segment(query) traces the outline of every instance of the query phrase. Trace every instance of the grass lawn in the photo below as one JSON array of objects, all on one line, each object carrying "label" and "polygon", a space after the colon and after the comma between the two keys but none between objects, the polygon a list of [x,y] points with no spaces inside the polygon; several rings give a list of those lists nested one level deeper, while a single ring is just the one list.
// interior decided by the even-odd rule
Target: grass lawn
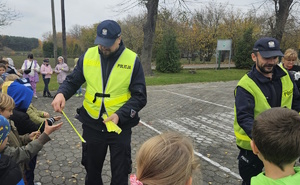
[{"label": "grass lawn", "polygon": [[[185,83],[209,82],[238,80],[249,70],[243,70],[231,68],[232,69],[223,69],[219,70],[211,69],[198,69],[195,74],[190,73],[188,69],[183,70],[179,73],[162,73],[155,71],[153,76],[146,76],[146,82],[147,86],[156,85],[180,84]],[[17,69],[20,69],[23,63],[27,56],[11,56]],[[57,75],[53,74],[50,81],[49,87],[50,91],[56,91],[59,86],[56,79]],[[40,80],[37,86],[37,91],[43,91],[44,85],[41,74],[40,76]],[[74,58],[68,58],[68,66],[73,69],[74,63]],[[56,65],[54,58],[50,58],[50,64],[53,69]],[[39,58],[35,57],[34,59],[38,61],[39,65],[42,65],[43,58]],[[182,59],[181,62],[183,64],[188,64],[187,59]],[[197,63],[201,63],[199,60]],[[85,84],[83,86],[85,89]]]},{"label": "grass lawn", "polygon": [[[162,73],[155,71],[153,76],[146,77],[146,82],[147,86],[156,85],[180,84],[185,83],[209,82],[225,81],[238,80],[245,74],[250,70],[230,69],[223,69],[219,70],[211,69],[198,69],[195,74],[193,74],[189,73],[189,70],[183,70],[179,73]],[[53,74],[50,81],[49,87],[50,91],[55,91],[57,90],[59,86],[56,79],[57,75]],[[37,91],[43,91],[44,85],[41,74],[40,76],[40,80],[38,84],[37,85]],[[85,85],[82,86],[85,87]]]},{"label": "grass lawn", "polygon": [[154,71],[154,76],[148,77],[146,77],[146,84],[149,85],[158,85],[177,84],[188,83],[207,82],[228,81],[234,80],[238,80],[245,74],[250,70],[230,69],[223,69],[219,70],[211,69],[198,69],[195,74],[190,73],[189,70],[183,70],[179,73],[160,73],[156,71]]},{"label": "grass lawn", "polygon": [[[49,86],[49,90],[51,91],[55,91],[57,90],[59,86],[57,82],[57,77],[56,79],[57,75],[55,74],[53,74],[50,81]],[[36,86],[37,91],[41,91],[42,92],[44,88],[44,84],[41,73],[39,76],[39,82],[37,84],[37,88]]]},{"label": "grass lawn", "polygon": [[[14,62],[15,67],[18,69],[20,69],[21,68],[24,61],[25,60],[27,59],[27,55],[25,56],[10,56],[10,58],[12,58]],[[68,58],[68,66],[70,67],[74,67],[74,58]],[[41,66],[42,63],[44,58],[40,57],[35,57],[34,55],[34,60],[37,60],[38,64]],[[53,69],[56,65],[54,58],[49,58],[50,64]]]}]

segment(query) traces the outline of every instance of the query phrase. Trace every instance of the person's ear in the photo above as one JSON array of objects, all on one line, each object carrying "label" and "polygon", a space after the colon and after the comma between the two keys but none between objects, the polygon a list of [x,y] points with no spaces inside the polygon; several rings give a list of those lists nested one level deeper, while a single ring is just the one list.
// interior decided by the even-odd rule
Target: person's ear
[{"label": "person's ear", "polygon": [[253,54],[252,52],[251,56],[253,61],[256,62],[257,61],[257,57],[254,52]]},{"label": "person's ear", "polygon": [[118,46],[121,42],[121,36],[120,36],[116,39],[118,39]]},{"label": "person's ear", "polygon": [[185,185],[192,185],[192,177],[190,177],[186,183]]},{"label": "person's ear", "polygon": [[255,146],[255,142],[252,140],[251,139],[250,143],[252,150],[255,155],[258,155],[259,151],[256,145]]}]

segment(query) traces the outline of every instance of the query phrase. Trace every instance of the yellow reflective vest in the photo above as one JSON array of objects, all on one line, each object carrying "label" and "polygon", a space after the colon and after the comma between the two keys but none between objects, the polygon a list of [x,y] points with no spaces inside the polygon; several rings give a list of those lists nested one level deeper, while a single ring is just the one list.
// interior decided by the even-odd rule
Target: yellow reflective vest
[{"label": "yellow reflective vest", "polygon": [[[255,119],[257,115],[258,115],[264,111],[271,108],[266,98],[261,90],[251,78],[246,74],[242,78],[238,83],[237,86],[239,86],[243,88],[251,94],[254,98],[255,103],[254,112],[254,119]],[[293,96],[293,82],[292,82],[288,73],[284,68],[283,70],[288,74],[282,77],[281,76],[282,88],[281,107],[286,107],[290,109],[291,109]],[[238,146],[244,149],[248,150],[252,150],[250,144],[251,139],[249,137],[245,132],[239,125],[237,121],[236,110],[235,104],[234,106],[234,112],[235,116],[234,123],[234,131],[236,138],[236,142]]]},{"label": "yellow reflective vest", "polygon": [[83,102],[83,105],[88,114],[94,119],[99,119],[101,110],[101,105],[104,104],[105,111],[109,116],[115,112],[130,99],[131,95],[129,87],[136,58],[136,53],[126,48],[122,53],[119,58],[114,65],[111,71],[107,82],[105,87],[103,87],[102,71],[100,57],[98,50],[98,46],[94,46],[96,47],[89,48],[85,54],[83,62],[83,70],[84,76],[86,80],[87,85],[86,89],[85,98]]}]

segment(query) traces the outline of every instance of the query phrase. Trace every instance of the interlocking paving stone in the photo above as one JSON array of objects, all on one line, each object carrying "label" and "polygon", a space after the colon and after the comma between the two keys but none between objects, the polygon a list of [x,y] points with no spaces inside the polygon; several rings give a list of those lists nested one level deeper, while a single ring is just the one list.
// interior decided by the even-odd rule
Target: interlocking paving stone
[{"label": "interlocking paving stone", "polygon": [[[233,121],[234,117],[233,110],[234,100],[233,91],[238,81],[232,81],[228,82],[198,83],[147,87],[148,102],[145,108],[140,112],[141,122],[137,126],[133,128],[132,141],[133,174],[135,171],[135,155],[141,144],[151,137],[158,134],[157,132],[174,131],[181,132],[191,138],[194,144],[195,151],[201,162],[201,173],[197,172],[194,176],[193,181],[193,185],[236,185],[241,184],[238,174],[237,161],[238,150],[235,143],[235,139],[233,129]],[[61,184],[80,185],[84,185],[85,170],[81,163],[81,141],[77,135],[64,117],[61,118],[64,123],[61,129],[51,135],[52,141],[48,142],[38,154],[35,179],[43,184],[59,185]],[[83,97],[77,97],[73,96],[67,102],[64,110],[66,114],[81,134],[82,132],[81,123],[74,118],[77,108],[82,105]],[[48,111],[52,116],[60,114],[53,112],[51,105],[52,99],[48,98],[43,98],[40,93],[38,99],[33,99],[33,103],[38,109]],[[109,158],[109,150],[104,163],[102,176],[105,185],[109,185],[111,176]]]}]

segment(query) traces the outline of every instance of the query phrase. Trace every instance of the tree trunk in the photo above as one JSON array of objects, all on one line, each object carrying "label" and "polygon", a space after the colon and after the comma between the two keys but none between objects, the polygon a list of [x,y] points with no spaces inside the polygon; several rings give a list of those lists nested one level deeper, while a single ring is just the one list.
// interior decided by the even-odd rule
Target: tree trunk
[{"label": "tree trunk", "polygon": [[[272,36],[276,38],[280,43],[283,36],[284,31],[286,22],[289,15],[291,6],[293,2],[293,0],[274,0],[275,4],[275,10],[276,22],[274,27],[272,30]],[[278,4],[279,6],[279,7],[277,6]]]},{"label": "tree trunk", "polygon": [[66,39],[66,35],[65,20],[65,11],[64,4],[64,0],[61,0],[61,8],[62,24],[62,34],[63,50],[63,54],[64,62],[67,63],[67,52]]},{"label": "tree trunk", "polygon": [[55,65],[56,65],[57,59],[57,45],[56,32],[55,17],[55,13],[54,0],[51,0],[51,4],[52,20],[53,36],[53,47],[54,45],[53,50],[54,50],[53,52],[55,61]]},{"label": "tree trunk", "polygon": [[159,0],[149,0],[146,2],[147,14],[147,19],[145,24],[143,28],[144,36],[144,40],[141,57],[141,64],[142,62],[144,72],[146,76],[152,75],[151,65],[152,57],[153,42],[154,40],[156,23],[158,8],[158,6]]}]

